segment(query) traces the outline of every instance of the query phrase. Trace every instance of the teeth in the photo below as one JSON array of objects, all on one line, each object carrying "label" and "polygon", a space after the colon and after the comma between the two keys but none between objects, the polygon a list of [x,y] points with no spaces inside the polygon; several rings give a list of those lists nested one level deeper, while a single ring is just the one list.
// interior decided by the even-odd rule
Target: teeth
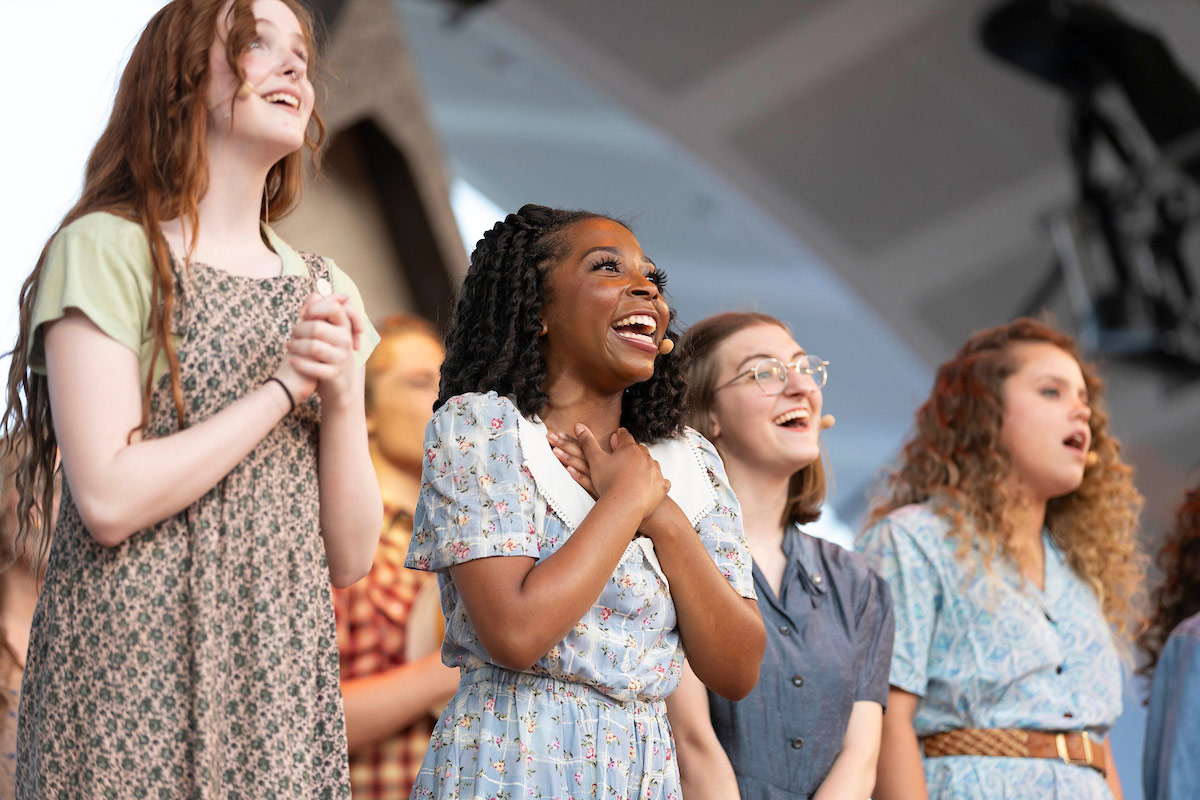
[{"label": "teeth", "polygon": [[291,94],[284,92],[276,92],[263,97],[264,100],[271,103],[283,101],[293,108],[298,108],[299,104],[298,100]]},{"label": "teeth", "polygon": [[1084,444],[1084,436],[1079,433],[1075,433],[1065,441],[1069,445],[1082,448]]},{"label": "teeth", "polygon": [[654,343],[652,336],[641,334],[631,331],[617,331],[616,333],[619,337],[635,341],[642,342],[653,345]]},{"label": "teeth", "polygon": [[649,328],[649,333],[652,334],[656,331],[656,325],[655,320],[651,317],[646,315],[634,314],[620,320],[612,325],[613,328],[625,327],[635,325],[640,325]]},{"label": "teeth", "polygon": [[802,409],[794,409],[781,414],[772,420],[775,425],[783,425],[793,420],[798,419],[807,421],[810,417],[810,413],[806,410]]}]

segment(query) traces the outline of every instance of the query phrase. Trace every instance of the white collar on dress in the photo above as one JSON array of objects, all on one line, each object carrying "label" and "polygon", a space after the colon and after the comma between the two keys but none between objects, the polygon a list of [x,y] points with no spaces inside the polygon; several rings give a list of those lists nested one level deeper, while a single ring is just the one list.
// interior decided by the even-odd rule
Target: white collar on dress
[{"label": "white collar on dress", "polygon": [[[518,438],[524,460],[540,492],[557,515],[571,531],[577,529],[596,502],[570,475],[554,454],[546,437],[547,428],[539,418],[529,419],[518,413]],[[659,464],[663,476],[671,482],[669,495],[683,511],[693,527],[718,504],[718,498],[698,449],[682,436],[665,440],[649,447],[650,452]]]}]

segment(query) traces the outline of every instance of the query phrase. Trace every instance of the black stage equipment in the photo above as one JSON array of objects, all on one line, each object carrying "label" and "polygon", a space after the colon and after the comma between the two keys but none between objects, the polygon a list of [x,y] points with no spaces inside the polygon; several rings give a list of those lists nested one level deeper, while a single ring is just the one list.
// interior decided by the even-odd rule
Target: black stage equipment
[{"label": "black stage equipment", "polygon": [[[1023,314],[1037,314],[1059,291],[1065,289],[1083,346],[1093,352],[1166,358],[1193,370],[1200,367],[1200,318],[1193,261],[1195,223],[1200,217],[1200,90],[1178,64],[1161,37],[1129,22],[1110,8],[1092,0],[1004,0],[984,15],[980,29],[983,46],[999,59],[1065,94],[1069,104],[1067,146],[1077,192],[1071,206],[1048,214],[1045,221],[1057,256],[1050,272],[1019,310]],[[1103,94],[1122,96],[1133,114],[1118,115],[1101,99]]]}]

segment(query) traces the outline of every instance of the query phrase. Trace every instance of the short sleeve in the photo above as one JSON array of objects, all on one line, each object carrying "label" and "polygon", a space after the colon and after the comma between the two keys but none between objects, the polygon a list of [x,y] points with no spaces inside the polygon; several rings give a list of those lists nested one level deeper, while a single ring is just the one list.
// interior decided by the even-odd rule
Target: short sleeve
[{"label": "short sleeve", "polygon": [[355,354],[355,361],[358,367],[363,367],[374,349],[382,339],[368,317],[360,292],[351,278],[334,263],[332,259],[325,259],[330,269],[332,289],[336,293],[344,293],[349,295],[351,305],[357,309],[365,323],[366,327],[360,339],[360,345]]},{"label": "short sleeve", "polygon": [[722,574],[738,594],[745,598],[757,599],[753,584],[753,564],[744,533],[739,502],[731,487],[722,462],[713,445],[699,433],[689,429],[687,435],[690,444],[697,448],[709,480],[715,490],[717,501],[716,506],[700,520],[696,528],[704,546]]},{"label": "short sleeve", "polygon": [[422,471],[422,483],[406,567],[434,572],[475,559],[497,556],[539,556],[539,544],[534,512],[536,492],[531,475],[525,468],[518,440],[518,411],[511,401],[490,393],[461,395],[451,399],[437,411],[427,428]]},{"label": "short sleeve", "polygon": [[1148,800],[1180,800],[1197,797],[1200,792],[1200,637],[1175,634],[1168,639],[1156,668],[1150,696],[1143,756],[1143,782]]},{"label": "short sleeve", "polygon": [[891,593],[895,627],[889,682],[892,686],[922,697],[926,694],[928,681],[927,668],[941,590],[937,570],[922,547],[903,524],[889,516],[881,520],[865,532],[859,546],[869,562],[887,583]]},{"label": "short sleeve", "polygon": [[33,333],[29,355],[31,368],[42,374],[45,369],[43,325],[61,318],[70,307],[80,310],[106,335],[140,355],[143,338],[147,333],[150,307],[151,267],[149,248],[141,226],[111,214],[96,212],[79,218],[62,229],[50,242],[39,278],[31,322]]},{"label": "short sleeve", "polygon": [[861,583],[862,597],[859,601],[856,631],[856,656],[855,663],[858,674],[858,684],[855,696],[856,701],[874,701],[886,708],[895,628],[891,595],[888,585],[884,579],[872,570],[867,570],[866,579]]}]

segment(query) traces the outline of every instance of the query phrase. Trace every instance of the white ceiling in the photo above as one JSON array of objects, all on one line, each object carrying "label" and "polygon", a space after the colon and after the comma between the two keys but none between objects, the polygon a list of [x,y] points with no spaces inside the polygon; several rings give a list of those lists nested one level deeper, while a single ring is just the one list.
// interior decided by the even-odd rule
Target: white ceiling
[{"label": "white ceiling", "polygon": [[[398,5],[426,79],[434,119],[456,171],[505,209],[529,202],[585,207],[632,218],[644,247],[671,274],[669,289],[685,322],[723,308],[753,306],[789,320],[800,343],[834,361],[826,403],[840,423],[827,437],[838,482],[837,508],[851,518],[864,508],[863,492],[880,466],[892,456],[930,382],[932,366],[947,357],[972,329],[1008,320],[1049,268],[1052,250],[1037,220],[1071,198],[1072,186],[1061,143],[1066,111],[1058,96],[989,56],[977,42],[976,26],[987,4],[970,0],[760,0],[735,4],[718,0],[498,0],[449,27],[446,7],[426,0],[399,0]],[[1181,496],[1188,469],[1200,459],[1200,382],[1183,383],[1148,367],[1108,365],[1115,424],[1139,470],[1139,484],[1151,499],[1145,527],[1157,532]],[[1191,0],[1125,0],[1122,12],[1163,34],[1192,74],[1200,75],[1200,5]]]}]

